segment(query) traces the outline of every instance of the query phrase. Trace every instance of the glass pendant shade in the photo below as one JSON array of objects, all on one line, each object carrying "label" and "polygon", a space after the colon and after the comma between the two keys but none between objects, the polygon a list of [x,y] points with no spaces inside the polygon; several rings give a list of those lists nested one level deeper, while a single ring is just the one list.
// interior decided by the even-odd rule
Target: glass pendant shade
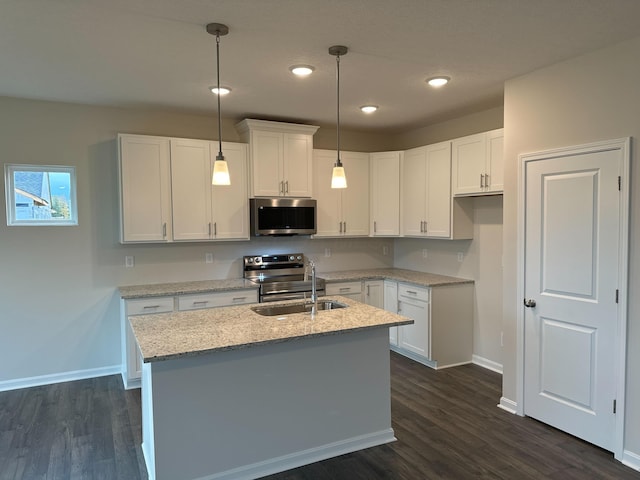
[{"label": "glass pendant shade", "polygon": [[214,166],[212,178],[212,185],[230,185],[230,177],[227,163],[224,159],[220,160],[217,159],[214,163]]},{"label": "glass pendant shade", "polygon": [[344,167],[336,165],[333,169],[332,177],[331,182],[331,188],[336,189],[343,188],[347,188],[347,182]]}]

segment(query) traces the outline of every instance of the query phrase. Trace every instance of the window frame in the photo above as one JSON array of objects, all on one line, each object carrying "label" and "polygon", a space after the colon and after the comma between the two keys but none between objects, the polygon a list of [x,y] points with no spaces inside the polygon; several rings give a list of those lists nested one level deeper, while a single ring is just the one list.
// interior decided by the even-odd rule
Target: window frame
[{"label": "window frame", "polygon": [[[5,174],[5,192],[7,223],[8,226],[78,226],[77,186],[76,166],[21,164],[5,164],[4,172]],[[15,187],[14,183],[15,177],[14,172],[66,173],[70,175],[69,184],[69,208],[71,217],[67,219],[50,218],[48,219],[16,219]]]}]

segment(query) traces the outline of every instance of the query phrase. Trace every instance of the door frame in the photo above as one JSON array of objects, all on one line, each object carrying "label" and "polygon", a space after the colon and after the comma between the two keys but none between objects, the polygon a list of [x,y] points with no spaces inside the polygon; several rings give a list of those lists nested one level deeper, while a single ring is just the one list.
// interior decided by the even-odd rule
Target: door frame
[{"label": "door frame", "polygon": [[523,303],[525,278],[525,214],[526,180],[525,175],[527,162],[590,153],[614,150],[619,150],[622,154],[622,164],[619,171],[620,181],[619,240],[618,275],[619,303],[617,317],[618,334],[616,347],[618,354],[616,362],[617,371],[616,388],[616,413],[613,452],[616,459],[621,461],[624,453],[624,432],[625,406],[628,298],[628,262],[629,240],[629,207],[630,203],[629,184],[631,141],[630,137],[621,138],[518,155],[518,211],[517,234],[517,266],[516,333],[517,337],[516,348],[516,414],[524,416],[525,333],[524,324],[524,307]]}]

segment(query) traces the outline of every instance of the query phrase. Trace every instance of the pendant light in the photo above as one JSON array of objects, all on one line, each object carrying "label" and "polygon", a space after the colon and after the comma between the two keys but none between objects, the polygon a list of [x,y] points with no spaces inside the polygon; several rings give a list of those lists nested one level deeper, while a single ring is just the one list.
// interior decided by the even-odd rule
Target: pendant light
[{"label": "pendant light", "polygon": [[[218,136],[219,150],[214,165],[212,180],[212,185],[230,185],[230,178],[227,163],[222,151],[221,128],[221,117],[220,98],[222,95],[218,93],[217,98],[218,128]],[[217,91],[220,92],[220,66],[219,53],[220,37],[228,34],[229,29],[226,25],[217,23],[210,23],[205,27],[208,33],[216,36],[216,54],[217,76]]]},{"label": "pendant light", "polygon": [[337,159],[334,165],[331,182],[331,188],[347,188],[347,182],[344,169],[340,157],[340,57],[344,55],[348,52],[348,48],[345,46],[333,46],[329,48],[329,54],[336,56],[337,74]]}]

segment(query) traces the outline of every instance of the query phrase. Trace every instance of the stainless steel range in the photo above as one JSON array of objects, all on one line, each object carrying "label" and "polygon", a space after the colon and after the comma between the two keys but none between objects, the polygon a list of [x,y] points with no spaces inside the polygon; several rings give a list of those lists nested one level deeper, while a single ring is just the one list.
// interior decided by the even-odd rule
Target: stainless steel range
[{"label": "stainless steel range", "polygon": [[[259,285],[259,302],[265,302],[293,299],[311,298],[312,284],[310,276],[310,268],[306,269],[305,257],[301,252],[291,254],[263,255],[243,256],[243,274],[244,278]],[[318,278],[316,282],[316,289],[319,296],[325,295],[325,280]]]}]

